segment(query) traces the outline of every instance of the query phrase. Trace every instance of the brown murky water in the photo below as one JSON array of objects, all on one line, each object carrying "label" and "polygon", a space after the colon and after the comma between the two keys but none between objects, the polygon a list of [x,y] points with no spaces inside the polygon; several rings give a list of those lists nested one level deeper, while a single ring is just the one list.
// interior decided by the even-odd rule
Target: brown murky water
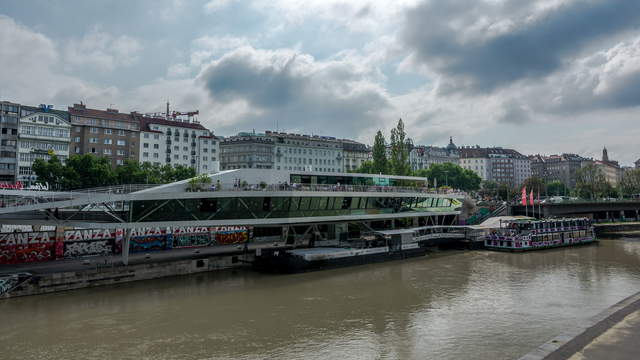
[{"label": "brown murky water", "polygon": [[216,273],[0,301],[0,359],[374,359],[512,359],[517,358],[575,324],[640,290],[640,236],[615,240],[602,240],[599,245],[517,254],[480,251],[448,253],[417,259],[295,275],[265,275],[246,272]]}]

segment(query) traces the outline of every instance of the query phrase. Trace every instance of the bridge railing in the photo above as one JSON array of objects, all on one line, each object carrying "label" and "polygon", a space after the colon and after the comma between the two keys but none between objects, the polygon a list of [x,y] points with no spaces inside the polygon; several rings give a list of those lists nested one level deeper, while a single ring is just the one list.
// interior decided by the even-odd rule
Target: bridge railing
[{"label": "bridge railing", "polygon": [[212,185],[207,189],[200,189],[197,191],[308,191],[339,192],[383,192],[410,193],[443,194],[458,195],[466,195],[465,192],[453,190],[449,191],[444,191],[436,189],[423,187],[380,186],[370,185],[348,185],[326,184],[297,184],[270,184],[266,185],[254,184],[243,186],[220,186]]}]

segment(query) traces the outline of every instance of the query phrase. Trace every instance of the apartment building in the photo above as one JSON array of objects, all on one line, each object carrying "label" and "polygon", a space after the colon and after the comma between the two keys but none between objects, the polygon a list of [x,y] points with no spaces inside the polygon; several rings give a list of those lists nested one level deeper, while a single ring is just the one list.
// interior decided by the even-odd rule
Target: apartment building
[{"label": "apartment building", "polygon": [[264,134],[248,133],[239,133],[238,135],[225,138],[220,144],[220,166],[221,170],[226,170],[247,168],[258,169],[274,169],[274,150],[275,148],[273,139],[268,137]]},{"label": "apartment building", "polygon": [[343,146],[342,142],[333,137],[314,135],[308,135],[279,132],[265,131],[265,137],[273,141],[275,154],[274,161],[274,169],[279,170],[314,171],[319,172],[344,172],[344,163]]},{"label": "apartment building", "polygon": [[81,103],[68,108],[72,126],[70,154],[89,154],[109,158],[113,166],[122,165],[125,160],[138,160],[140,126],[139,122],[130,114],[121,113],[116,109],[109,108],[105,110],[100,110],[87,108],[85,104]]},{"label": "apartment building", "polygon": [[168,164],[174,167],[180,165],[194,168],[198,174],[219,172],[220,164],[219,155],[220,151],[219,140],[212,132],[196,121],[185,119],[180,119],[153,117],[148,117],[133,112],[133,118],[138,121],[140,125],[139,154],[141,163],[148,162],[157,165],[163,165]]},{"label": "apartment building", "polygon": [[20,104],[7,101],[0,101],[0,181],[5,182],[15,182],[17,165],[17,147],[18,125],[19,114],[20,108]]},{"label": "apartment building", "polygon": [[66,161],[69,155],[70,134],[71,126],[66,112],[53,112],[49,107],[42,107],[38,112],[37,108],[27,107],[23,107],[21,113],[26,114],[19,119],[19,125],[17,141],[17,165],[16,180],[28,185],[32,185],[38,179],[32,169],[33,164],[36,159],[48,160],[52,155],[56,155],[61,161]]},{"label": "apartment building", "polygon": [[472,170],[484,180],[494,181],[498,183],[508,184],[514,186],[522,184],[527,178],[531,176],[531,170],[529,158],[512,149],[505,149],[500,147],[484,148],[468,146],[458,148],[460,156],[459,165],[466,169]]},{"label": "apartment building", "polygon": [[569,188],[573,188],[576,186],[577,172],[585,163],[591,160],[575,154],[564,153],[560,155],[551,155],[547,156],[541,155],[535,155],[529,156],[532,176],[536,176],[546,182],[559,181]]},{"label": "apartment building", "polygon": [[344,169],[341,171],[345,172],[354,171],[360,167],[364,162],[372,160],[372,151],[370,147],[366,145],[352,140],[346,139],[341,139],[342,146],[344,159]]}]

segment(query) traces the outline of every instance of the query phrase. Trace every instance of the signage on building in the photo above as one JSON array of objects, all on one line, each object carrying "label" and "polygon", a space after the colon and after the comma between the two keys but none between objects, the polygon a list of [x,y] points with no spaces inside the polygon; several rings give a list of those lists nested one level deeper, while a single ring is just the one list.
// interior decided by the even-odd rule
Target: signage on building
[{"label": "signage on building", "polygon": [[48,191],[49,189],[49,185],[48,183],[42,184],[39,183],[28,186],[25,187],[23,183],[19,181],[15,183],[1,182],[0,183],[0,189],[24,190],[43,191]]}]

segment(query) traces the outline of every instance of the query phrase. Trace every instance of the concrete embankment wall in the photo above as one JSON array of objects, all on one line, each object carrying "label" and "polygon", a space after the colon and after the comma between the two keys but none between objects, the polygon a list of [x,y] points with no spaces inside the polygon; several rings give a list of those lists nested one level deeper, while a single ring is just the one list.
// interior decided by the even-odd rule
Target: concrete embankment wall
[{"label": "concrete embankment wall", "polygon": [[624,223],[602,224],[595,224],[594,226],[596,234],[600,235],[601,234],[614,233],[632,231],[640,231],[640,222],[634,222],[630,223]]},{"label": "concrete embankment wall", "polygon": [[6,298],[42,294],[84,288],[116,284],[135,281],[191,274],[233,268],[250,266],[248,262],[254,260],[253,254],[239,256],[233,255],[223,255],[206,257],[199,259],[189,259],[161,262],[153,262],[124,266],[91,268],[86,270],[41,274],[36,275],[19,286],[0,297]]}]

